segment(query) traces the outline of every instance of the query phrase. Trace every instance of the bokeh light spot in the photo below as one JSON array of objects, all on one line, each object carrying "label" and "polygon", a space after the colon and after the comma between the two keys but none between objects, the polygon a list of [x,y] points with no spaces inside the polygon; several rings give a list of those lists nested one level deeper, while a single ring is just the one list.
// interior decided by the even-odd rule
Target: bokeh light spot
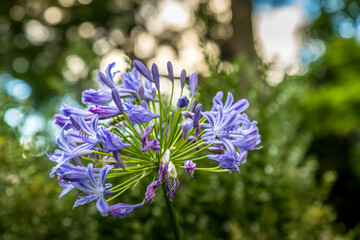
[{"label": "bokeh light spot", "polygon": [[19,100],[24,100],[28,98],[31,94],[32,91],[30,86],[26,83],[23,81],[19,79],[12,79],[6,83],[6,90],[8,93],[10,95],[18,99]]},{"label": "bokeh light spot", "polygon": [[24,73],[28,70],[29,66],[29,64],[28,60],[22,57],[19,57],[14,60],[12,65],[14,70],[19,73]]},{"label": "bokeh light spot", "polygon": [[17,5],[13,6],[10,10],[9,15],[11,18],[12,19],[16,21],[22,21],[25,16],[25,10],[22,6]]},{"label": "bokeh light spot", "polygon": [[24,116],[24,114],[17,108],[11,108],[6,111],[4,116],[4,120],[9,126],[13,128],[19,125]]},{"label": "bokeh light spot", "polygon": [[51,25],[55,25],[61,22],[63,15],[61,9],[57,7],[49,7],[51,8],[46,9],[44,13],[44,18],[47,23]]}]

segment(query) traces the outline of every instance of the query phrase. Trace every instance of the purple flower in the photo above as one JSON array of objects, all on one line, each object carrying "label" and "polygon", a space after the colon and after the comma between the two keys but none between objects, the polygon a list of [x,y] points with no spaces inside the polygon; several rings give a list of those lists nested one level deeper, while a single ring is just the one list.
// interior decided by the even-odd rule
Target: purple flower
[{"label": "purple flower", "polygon": [[[88,179],[87,168],[82,166],[75,166],[69,163],[65,163],[61,165],[61,166],[56,172],[57,175],[59,180],[69,182],[78,182],[83,181]],[[96,175],[95,173],[95,177],[99,177],[98,176],[99,171],[98,170]]]},{"label": "purple flower", "polygon": [[98,129],[99,131],[98,124],[98,119],[99,121],[98,115],[94,115],[89,124],[87,124],[83,117],[79,117],[77,122],[75,127],[77,127],[79,131],[72,132],[67,136],[70,136],[73,141],[79,142],[78,139],[81,139],[83,143],[84,142],[89,144],[93,147],[100,143],[102,141],[101,140],[98,135]]},{"label": "purple flower", "polygon": [[54,117],[54,121],[56,125],[62,128],[65,127],[64,129],[67,130],[74,127],[70,121],[70,118],[62,114],[55,114]]},{"label": "purple flower", "polygon": [[133,92],[138,92],[139,89],[141,85],[141,81],[139,77],[139,72],[135,69],[137,68],[132,68],[134,69],[130,72],[126,72],[124,73],[122,78],[121,79],[123,83],[121,85],[120,83],[120,88],[123,89],[129,89],[135,91]]},{"label": "purple flower", "polygon": [[98,71],[98,79],[102,85],[106,86],[111,89],[114,88],[115,88],[115,83],[113,79],[117,73],[121,72],[119,71],[115,71],[117,72],[111,73],[111,72],[115,65],[115,62],[109,64],[105,71],[105,74],[101,73],[103,72]]},{"label": "purple flower", "polygon": [[185,171],[188,173],[191,173],[192,178],[193,177],[196,166],[197,165],[190,160],[188,160],[184,162]]},{"label": "purple flower", "polygon": [[123,218],[127,216],[127,215],[140,208],[143,206],[143,203],[141,203],[134,205],[122,203],[120,203],[113,205],[109,206],[109,212],[116,218]]},{"label": "purple flower", "polygon": [[143,86],[142,87],[140,76],[138,71],[135,67],[131,72],[125,72],[122,78],[121,79],[123,83],[119,85],[118,89],[120,93],[120,97],[122,92],[127,92],[131,93],[132,91],[132,96],[137,99],[136,91],[142,100],[143,99],[147,101],[149,101],[153,100],[152,97],[151,90],[152,92],[152,85],[150,81],[146,79],[145,80],[145,90]]},{"label": "purple flower", "polygon": [[216,161],[220,164],[220,168],[224,168],[230,171],[230,172],[234,170],[239,172],[239,170],[238,166],[243,163],[246,162],[247,151],[242,151],[239,155],[239,153],[235,151],[234,146],[226,139],[223,140],[223,141],[226,148],[226,152],[224,154],[214,155],[208,155],[208,158],[212,160]]},{"label": "purple flower", "polygon": [[84,205],[85,204],[93,201],[97,201],[96,206],[102,216],[107,216],[109,212],[109,206],[106,201],[104,197],[106,195],[112,194],[113,192],[107,189],[111,187],[111,184],[105,184],[105,180],[108,173],[113,167],[112,165],[107,165],[103,167],[100,171],[99,176],[99,180],[97,181],[92,171],[93,165],[94,164],[90,163],[87,168],[88,180],[80,182],[70,182],[74,187],[83,192],[86,195],[84,196],[79,195],[79,199],[75,203],[73,207],[74,208],[80,205]]},{"label": "purple flower", "polygon": [[189,99],[185,96],[181,96],[178,100],[177,104],[178,108],[183,108],[187,106],[188,106],[189,102]]},{"label": "purple flower", "polygon": [[241,132],[245,136],[247,137],[243,138],[234,138],[230,140],[233,145],[243,150],[253,150],[262,148],[256,146],[261,143],[261,135],[259,134],[259,130],[257,126],[257,122],[255,121],[251,122],[246,114],[242,114],[242,118],[243,120],[241,124],[237,127],[236,131]]},{"label": "purple flower", "polygon": [[159,152],[161,148],[160,148],[159,144],[160,144],[158,140],[157,139],[153,139],[152,141],[151,139],[149,146],[151,150],[155,152]]},{"label": "purple flower", "polygon": [[119,150],[130,147],[130,144],[124,143],[122,142],[120,137],[114,133],[110,132],[108,129],[104,128],[100,128],[98,131],[98,135],[101,139],[105,146],[108,152],[112,152],[115,160],[117,164],[116,165],[117,168],[121,167],[121,168],[125,169],[125,166],[120,155]]},{"label": "purple flower", "polygon": [[[249,107],[249,103],[246,99],[242,99],[233,104],[234,100],[233,96],[231,92],[228,92],[227,100],[226,101],[223,105],[221,93],[219,91],[213,99],[213,104],[214,104],[216,110],[216,105],[219,105],[225,115],[232,113],[234,111],[240,113],[244,111]],[[220,97],[221,95],[221,99]]]},{"label": "purple flower", "polygon": [[224,115],[222,110],[218,104],[217,106],[218,114],[215,116],[209,112],[202,112],[201,114],[207,119],[208,123],[206,124],[202,124],[202,127],[206,128],[205,133],[202,137],[203,139],[208,140],[216,139],[216,137],[220,139],[225,138],[236,138],[240,137],[244,138],[245,137],[243,133],[239,131],[236,131],[236,124],[239,124],[239,120],[241,119],[241,115],[235,111],[228,115]]},{"label": "purple flower", "polygon": [[[215,111],[216,109],[216,105],[218,105],[217,101],[218,102],[222,102],[223,97],[223,93],[224,92],[221,91],[217,92],[213,100],[213,102],[216,102],[216,104],[213,104],[211,111]],[[216,98],[217,100],[215,101],[214,99]]]},{"label": "purple flower", "polygon": [[130,147],[130,144],[126,143],[123,143],[120,137],[116,134],[103,127],[102,127],[98,129],[98,134],[100,138],[104,144],[108,152],[112,152],[120,150],[124,148],[126,148]]},{"label": "purple flower", "polygon": [[56,162],[56,166],[52,168],[52,170],[50,174],[50,177],[54,177],[54,175],[57,169],[61,167],[63,164],[68,163],[73,158],[75,162],[75,159],[81,156],[84,156],[89,155],[93,153],[93,145],[88,143],[80,144],[82,145],[71,144],[66,137],[64,132],[65,128],[63,128],[61,132],[60,136],[57,137],[56,142],[61,150],[57,149],[53,154],[47,154],[49,160]]}]

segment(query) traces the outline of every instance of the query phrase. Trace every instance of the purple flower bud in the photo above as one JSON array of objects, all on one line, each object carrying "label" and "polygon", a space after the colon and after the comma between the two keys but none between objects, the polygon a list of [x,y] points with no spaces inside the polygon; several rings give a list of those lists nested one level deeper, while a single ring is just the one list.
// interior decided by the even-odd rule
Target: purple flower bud
[{"label": "purple flower bud", "polygon": [[181,96],[178,100],[177,104],[178,108],[183,108],[187,106],[188,106],[189,102],[189,99],[185,96]]},{"label": "purple flower bud", "polygon": [[153,139],[150,143],[149,146],[151,150],[155,152],[159,152],[161,148],[160,148],[159,144],[160,144],[158,140],[157,139]]},{"label": "purple flower bud", "polygon": [[120,168],[125,169],[125,166],[122,159],[121,155],[119,151],[114,151],[113,154],[113,156],[116,162],[116,168]]},{"label": "purple flower bud", "polygon": [[141,106],[146,109],[148,109],[148,106],[146,101],[144,100],[141,101]]},{"label": "purple flower bud", "polygon": [[142,101],[144,99],[144,95],[145,91],[144,87],[141,85],[139,88],[139,96]]},{"label": "purple flower bud", "polygon": [[122,104],[120,96],[118,92],[114,87],[111,91],[112,91],[112,98],[115,104],[119,110],[121,115],[122,113],[123,115],[124,110]]},{"label": "purple flower bud", "polygon": [[143,63],[137,60],[133,60],[135,61],[133,63],[137,71],[139,72],[146,78],[152,82],[154,82],[154,81],[153,77],[152,77],[147,69]]},{"label": "purple flower bud", "polygon": [[160,116],[158,113],[153,113],[146,109],[141,106],[138,105],[134,105],[126,103],[124,104],[126,107],[126,111],[125,111],[129,118],[132,124],[138,124],[150,122],[151,120]]},{"label": "purple flower bud", "polygon": [[181,88],[182,90],[184,88],[186,79],[186,70],[183,69],[181,72],[180,78]]},{"label": "purple flower bud", "polygon": [[182,137],[184,141],[186,139],[189,128],[187,123],[186,123],[182,125]]},{"label": "purple flower bud", "polygon": [[169,78],[171,81],[172,82],[174,82],[173,67],[171,62],[169,60],[167,63],[167,66]]},{"label": "purple flower bud", "polygon": [[155,101],[157,94],[157,92],[155,88],[152,88],[152,93],[153,101]]},{"label": "purple flower bud", "polygon": [[78,117],[72,114],[70,116],[70,120],[72,124],[77,130],[81,130],[81,128]]},{"label": "purple flower bud", "polygon": [[119,109],[117,107],[109,106],[93,106],[89,108],[89,111],[93,113],[98,115],[100,119],[103,119],[115,116],[121,114]]},{"label": "purple flower bud", "polygon": [[113,82],[111,80],[110,81],[106,75],[99,71],[97,72],[98,76],[98,80],[104,85],[110,88],[111,89],[115,87]]},{"label": "purple flower bud", "polygon": [[157,181],[154,181],[150,183],[147,187],[147,189],[145,193],[145,199],[144,199],[147,203],[151,201],[154,196],[155,198],[155,193],[157,188],[160,186],[161,182]]},{"label": "purple flower bud", "polygon": [[160,90],[160,78],[158,66],[154,63],[152,66],[152,74],[155,85],[158,90]]},{"label": "purple flower bud", "polygon": [[120,203],[113,205],[109,206],[109,211],[113,216],[115,218],[123,218],[127,216],[127,215],[140,208],[143,206],[143,203],[141,203],[134,205],[127,204],[121,203]]},{"label": "purple flower bud", "polygon": [[202,108],[203,110],[202,104],[198,104],[195,109],[194,113],[193,124],[193,128],[196,128],[198,126],[200,118],[201,118],[201,114]]},{"label": "purple flower bud", "polygon": [[189,78],[190,86],[191,95],[194,96],[195,94],[198,82],[198,77],[196,73],[195,72],[191,73],[191,74]]},{"label": "purple flower bud", "polygon": [[185,171],[188,173],[191,173],[192,178],[196,167],[196,166],[197,165],[190,160],[188,160],[184,162]]}]

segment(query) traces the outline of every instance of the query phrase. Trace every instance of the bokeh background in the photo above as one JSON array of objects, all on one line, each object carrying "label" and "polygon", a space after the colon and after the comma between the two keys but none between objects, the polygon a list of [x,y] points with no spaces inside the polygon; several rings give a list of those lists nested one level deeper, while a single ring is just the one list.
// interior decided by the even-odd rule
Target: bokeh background
[{"label": "bokeh background", "polygon": [[[180,173],[181,186],[174,201],[185,239],[360,239],[360,1],[354,0],[151,0],[0,0],[0,239],[172,239],[172,234],[162,196],[157,196],[155,202],[121,220],[101,217],[92,203],[72,210],[75,194],[70,194],[61,200],[57,198],[61,190],[49,175],[52,164],[44,154],[44,149],[54,151],[54,139],[59,132],[52,119],[62,102],[81,107],[81,91],[96,86],[96,69],[104,70],[108,63],[116,61],[119,70],[129,69],[132,60],[136,57],[149,65],[155,61],[164,75],[168,59],[172,61],[177,77],[182,68],[199,73],[199,96],[206,109],[211,106],[212,96],[219,90],[232,92],[237,99],[246,98],[250,101],[250,107],[246,112],[252,119],[256,119],[261,132],[263,149],[251,153],[246,164],[241,166],[241,174],[210,174],[197,172],[193,179]],[[137,202],[143,198],[143,190],[146,186],[141,185],[126,197],[126,202]]]}]

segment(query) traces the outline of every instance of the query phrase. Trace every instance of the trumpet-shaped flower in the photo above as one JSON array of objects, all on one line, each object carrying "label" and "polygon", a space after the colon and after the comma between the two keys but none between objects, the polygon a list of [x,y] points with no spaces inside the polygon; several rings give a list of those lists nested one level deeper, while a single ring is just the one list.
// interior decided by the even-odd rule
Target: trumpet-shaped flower
[{"label": "trumpet-shaped flower", "polygon": [[98,210],[102,216],[107,216],[109,212],[109,206],[106,201],[104,197],[106,195],[112,194],[113,192],[107,189],[111,187],[111,184],[105,184],[105,181],[107,173],[114,167],[110,165],[107,165],[102,168],[99,173],[99,178],[97,181],[92,171],[93,165],[94,164],[90,163],[87,168],[88,180],[80,182],[72,182],[71,184],[77,189],[83,192],[86,196],[80,196],[79,194],[79,199],[75,203],[73,207],[74,208],[80,205],[83,205],[92,201],[96,201],[96,206]]}]

